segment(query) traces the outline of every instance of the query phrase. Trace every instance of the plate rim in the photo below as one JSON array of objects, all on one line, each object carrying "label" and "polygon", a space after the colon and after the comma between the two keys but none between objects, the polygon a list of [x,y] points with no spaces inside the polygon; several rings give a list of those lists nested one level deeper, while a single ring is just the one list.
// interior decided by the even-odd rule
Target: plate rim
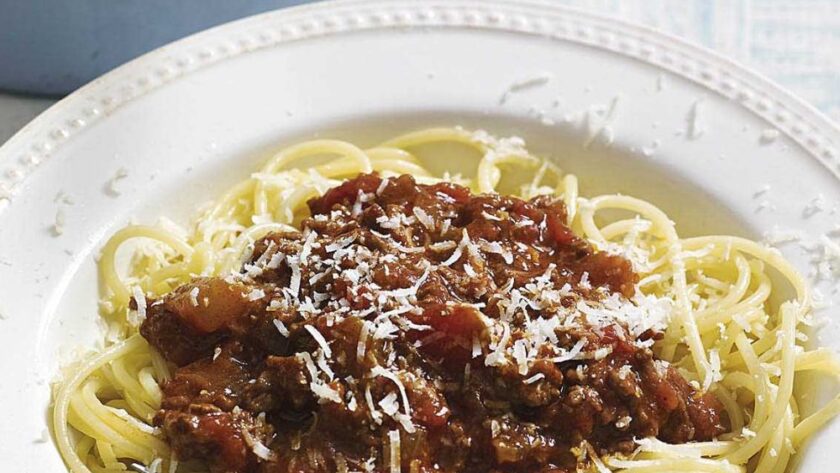
[{"label": "plate rim", "polygon": [[447,2],[399,0],[331,0],[276,10],[251,16],[201,31],[146,53],[97,78],[56,103],[26,125],[0,147],[0,164],[5,168],[0,176],[0,216],[34,172],[75,135],[127,104],[166,84],[216,63],[265,48],[276,47],[286,43],[363,31],[420,27],[482,29],[537,36],[585,45],[647,63],[666,73],[675,74],[735,103],[788,137],[840,179],[840,127],[812,105],[760,73],[710,49],[647,26],[579,9],[552,4],[546,0],[452,0]]},{"label": "plate rim", "polygon": [[[394,12],[441,11],[455,12],[438,31],[469,31],[480,26],[469,24],[468,19],[473,14],[491,22],[490,14],[502,12],[509,16],[501,27],[483,30],[491,34],[495,33],[516,32],[534,42],[546,35],[543,26],[528,23],[526,28],[512,20],[525,7],[529,11],[521,18],[538,18],[535,13],[544,11],[542,0],[521,1],[513,0],[495,0],[492,4],[501,6],[494,9],[479,0],[455,0],[442,7],[430,2],[421,3],[410,0],[343,0],[312,5],[258,15],[202,32],[151,52],[114,70],[67,97],[28,125],[11,140],[16,147],[6,146],[0,147],[0,222],[4,217],[4,209],[25,208],[29,199],[39,187],[41,175],[35,170],[50,155],[59,155],[48,164],[59,169],[76,161],[64,148],[95,122],[131,103],[144,103],[143,96],[150,91],[165,87],[168,83],[233,57],[243,55],[254,49],[241,48],[221,54],[211,49],[218,46],[234,44],[243,30],[253,34],[252,39],[259,39],[260,32],[269,25],[280,26],[288,24],[300,25],[307,21],[317,22],[307,31],[299,30],[291,37],[284,37],[263,47],[282,49],[283,43],[327,36],[338,39],[346,32],[364,31],[389,37],[405,26],[405,21],[397,21]],[[560,19],[574,23],[588,19],[584,26],[591,28],[580,41],[574,39],[579,32],[571,30],[572,39],[558,37],[549,47],[591,45],[593,53],[608,52],[617,53],[616,61],[635,56],[622,53],[620,41],[626,37],[637,39],[635,35],[666,43],[663,51],[678,54],[680,44],[693,51],[697,49],[714,58],[721,71],[733,72],[725,65],[733,61],[703,48],[646,27],[574,9],[562,8],[548,4]],[[840,142],[840,129],[813,108],[768,80],[783,96],[772,96],[781,101],[780,108],[769,107],[760,111],[760,98],[742,101],[732,100],[734,106],[750,113],[748,118],[761,125],[768,123],[757,111],[767,112],[771,118],[781,110],[791,110],[798,103],[805,108],[804,116],[816,117],[817,122],[795,121],[802,127],[801,138],[807,143],[811,123],[817,124],[818,139],[830,140],[828,146],[836,150]],[[339,5],[348,19],[357,13],[345,13],[351,9],[358,9],[361,4],[371,8],[363,17],[371,20],[384,11],[388,15],[383,22],[380,17],[377,25],[366,24],[364,28],[336,31],[322,31],[318,21],[325,21],[323,14],[332,5]],[[702,72],[694,69],[680,73],[685,64],[697,66],[698,58],[679,56],[680,60],[672,65],[678,70],[670,73],[675,83],[678,76],[703,87],[702,95],[709,91],[711,102],[724,102],[724,96],[704,86]],[[3,179],[15,177],[4,173],[7,164],[24,169],[12,189],[23,197],[14,201],[2,198],[4,188]],[[157,67],[175,64],[186,56],[195,62],[176,75],[157,77]],[[787,157],[792,165],[808,164],[808,159],[820,160],[820,156],[804,146],[796,146],[796,155]],[[599,43],[600,21],[622,28],[620,36],[606,37],[604,45],[590,44],[586,39]],[[835,186],[838,166],[823,158],[820,171],[827,165],[832,172],[830,185]],[[734,68],[744,74],[752,74],[757,76],[745,82],[766,80],[758,74],[736,64]],[[114,97],[118,99],[104,107],[98,101],[106,97]],[[129,92],[137,95],[120,96],[123,85],[131,85]],[[646,61],[627,64],[632,67],[645,67],[653,63]],[[651,80],[659,70],[666,74],[665,69],[652,66]],[[97,107],[98,113],[88,117],[88,107]],[[207,58],[201,58],[207,46],[212,54]],[[768,93],[766,89],[744,89],[738,89]],[[640,54],[643,43],[633,43]],[[797,456],[799,462],[814,455]],[[144,86],[136,82],[143,77],[147,81]],[[80,126],[71,122],[76,119],[83,120]],[[412,8],[400,9],[396,5],[408,5]],[[786,136],[795,139],[790,133],[780,130]],[[788,97],[795,102],[791,106],[787,101]],[[697,81],[690,73],[697,72]],[[46,165],[42,172],[51,170]],[[94,156],[94,162],[103,156]],[[411,16],[424,26],[428,25]],[[758,111],[750,110],[752,104]],[[806,153],[810,158],[798,155]]]}]

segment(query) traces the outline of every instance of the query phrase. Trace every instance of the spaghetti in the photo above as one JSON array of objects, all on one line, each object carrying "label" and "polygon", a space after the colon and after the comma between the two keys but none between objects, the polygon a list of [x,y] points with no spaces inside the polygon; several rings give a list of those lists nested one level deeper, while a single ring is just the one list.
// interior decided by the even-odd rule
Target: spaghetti
[{"label": "spaghetti", "polygon": [[[239,271],[254,242],[271,233],[296,231],[307,214],[306,202],[360,173],[377,172],[384,177],[408,174],[424,185],[450,180],[478,193],[509,193],[527,199],[540,195],[558,195],[565,204],[568,225],[598,250],[627,258],[640,278],[635,292],[667,303],[671,312],[662,337],[652,346],[657,358],[669,362],[698,392],[711,393],[724,408],[730,430],[710,441],[669,444],[655,438],[638,439],[634,453],[599,457],[587,443],[580,446],[581,467],[595,471],[647,472],[651,471],[784,472],[797,448],[817,429],[840,412],[840,397],[803,419],[792,392],[798,372],[809,370],[835,376],[840,374],[840,364],[827,349],[806,350],[798,344],[799,327],[810,323],[810,294],[805,280],[778,252],[747,239],[727,236],[680,238],[672,221],[660,209],[642,200],[620,195],[580,198],[575,177],[528,153],[521,139],[495,137],[458,128],[434,128],[399,136],[367,150],[336,140],[309,141],[282,150],[250,178],[234,186],[196,219],[188,231],[168,221],[156,226],[133,225],[120,230],[105,244],[99,264],[104,296],[101,304],[108,327],[108,348],[75,364],[56,390],[52,421],[59,449],[71,472],[81,473],[135,470],[162,473],[201,471],[201,465],[178,463],[153,419],[162,402],[161,384],[172,376],[166,360],[137,332],[147,313],[146,297],[160,297],[197,277],[222,276]],[[468,176],[431,173],[432,163],[420,158],[420,149],[443,144],[459,146],[465,160],[475,156],[475,175]],[[773,286],[769,270],[779,273],[796,296],[775,308],[769,298],[786,288]],[[133,247],[127,272],[118,267],[118,251],[125,246]],[[399,431],[390,431],[391,449],[399,452]]]}]

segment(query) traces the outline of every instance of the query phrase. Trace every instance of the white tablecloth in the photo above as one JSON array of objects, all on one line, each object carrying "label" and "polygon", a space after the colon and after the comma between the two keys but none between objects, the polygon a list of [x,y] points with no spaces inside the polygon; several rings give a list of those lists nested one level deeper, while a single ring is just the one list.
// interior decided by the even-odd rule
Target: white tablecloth
[{"label": "white tablecloth", "polygon": [[[711,48],[731,57],[763,73],[813,104],[836,121],[840,123],[840,0],[553,0],[560,4],[586,9],[655,27]],[[0,93],[0,144],[41,111],[53,103],[54,99],[22,97]],[[0,64],[0,68],[14,65]]]}]

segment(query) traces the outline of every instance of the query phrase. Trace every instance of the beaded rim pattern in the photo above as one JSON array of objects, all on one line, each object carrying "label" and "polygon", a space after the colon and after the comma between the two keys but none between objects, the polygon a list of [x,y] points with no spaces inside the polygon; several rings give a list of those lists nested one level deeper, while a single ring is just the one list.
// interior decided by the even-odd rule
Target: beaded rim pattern
[{"label": "beaded rim pattern", "polygon": [[215,63],[254,51],[319,37],[369,30],[420,28],[464,28],[489,30],[544,37],[557,41],[578,43],[642,61],[689,80],[738,104],[776,128],[825,165],[836,176],[840,177],[840,128],[817,110],[764,77],[704,48],[646,27],[536,0],[453,0],[449,1],[373,0],[344,0],[319,3],[261,14],[204,31],[153,51],[104,75],[65,98],[31,122],[0,148],[0,213],[7,207],[26,179],[60,147],[94,123],[130,102],[163,85]]}]

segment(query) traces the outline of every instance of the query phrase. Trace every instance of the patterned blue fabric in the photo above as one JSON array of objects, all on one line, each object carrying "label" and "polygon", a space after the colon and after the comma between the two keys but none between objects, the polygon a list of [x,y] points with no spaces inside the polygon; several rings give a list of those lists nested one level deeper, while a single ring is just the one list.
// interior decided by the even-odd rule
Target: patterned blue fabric
[{"label": "patterned blue fabric", "polygon": [[718,51],[762,73],[817,107],[836,121],[840,123],[840,0],[554,0],[560,4],[585,9],[654,27]]}]

